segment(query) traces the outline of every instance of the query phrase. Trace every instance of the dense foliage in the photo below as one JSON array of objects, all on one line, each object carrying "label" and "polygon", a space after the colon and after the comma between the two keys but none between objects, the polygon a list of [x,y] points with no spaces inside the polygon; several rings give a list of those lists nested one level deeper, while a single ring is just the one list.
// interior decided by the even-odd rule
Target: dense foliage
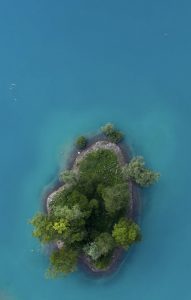
[{"label": "dense foliage", "polygon": [[83,150],[86,146],[88,141],[87,142],[87,138],[83,136],[82,136],[78,137],[78,139],[76,141],[76,145],[79,150]]},{"label": "dense foliage", "polygon": [[141,237],[140,230],[139,226],[131,220],[127,220],[126,218],[121,218],[118,223],[114,225],[114,228],[112,232],[112,235],[115,240],[116,244],[125,248],[127,248],[133,243],[136,241],[139,241]]},{"label": "dense foliage", "polygon": [[160,175],[157,173],[150,170],[145,167],[145,163],[143,157],[142,157],[138,156],[140,157],[135,157],[131,160],[129,164],[126,165],[123,169],[124,176],[125,176],[127,180],[131,179],[141,186],[144,187],[146,187],[152,184],[158,180]]},{"label": "dense foliage", "polygon": [[51,264],[49,269],[48,270],[47,275],[50,277],[54,277],[61,274],[66,274],[72,272],[76,270],[77,260],[77,251],[71,249],[67,249],[63,248],[62,249],[53,251],[50,257],[50,260]]},{"label": "dense foliage", "polygon": [[99,149],[89,152],[80,162],[75,169],[66,171],[61,174],[60,178],[65,184],[63,189],[56,193],[53,200],[50,205],[48,214],[43,213],[39,213],[35,215],[31,222],[34,227],[33,235],[43,243],[62,241],[64,244],[63,248],[54,250],[50,257],[50,267],[48,271],[49,275],[54,276],[62,274],[66,274],[75,270],[78,256],[87,256],[93,266],[99,269],[105,269],[111,263],[113,252],[116,247],[122,247],[126,249],[135,242],[139,241],[141,236],[139,226],[130,219],[127,218],[130,206],[131,196],[129,189],[129,181],[133,180],[138,183],[146,186],[155,180],[158,177],[145,168],[143,160],[139,158],[134,159],[126,166],[122,167],[114,151],[106,149]]},{"label": "dense foliage", "polygon": [[116,143],[120,143],[118,142],[122,141],[123,137],[124,137],[122,132],[121,132],[114,127],[113,124],[109,123],[107,124],[101,128],[101,129],[103,133],[111,142]]}]

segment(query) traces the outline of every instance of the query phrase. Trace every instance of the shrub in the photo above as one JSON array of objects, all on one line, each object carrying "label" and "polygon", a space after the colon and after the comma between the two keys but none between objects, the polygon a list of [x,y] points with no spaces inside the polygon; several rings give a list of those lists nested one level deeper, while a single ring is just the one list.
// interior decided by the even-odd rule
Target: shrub
[{"label": "shrub", "polygon": [[95,267],[100,270],[104,270],[105,269],[110,265],[111,259],[111,255],[106,255],[108,256],[101,256],[98,260],[94,262]]},{"label": "shrub", "polygon": [[131,179],[135,181],[138,184],[143,187],[145,187],[149,186],[158,180],[160,176],[159,173],[151,171],[151,170],[146,168],[145,165],[145,163],[143,157],[134,157],[130,162],[130,163],[123,168],[123,173],[127,180]]},{"label": "shrub", "polygon": [[104,126],[100,128],[102,129],[101,130],[106,137],[112,142],[117,144],[118,143],[123,139],[123,133],[114,128],[113,124],[109,123]]},{"label": "shrub", "polygon": [[53,252],[50,257],[51,266],[50,267],[48,271],[48,275],[51,277],[55,277],[62,274],[66,274],[65,275],[71,272],[75,271],[77,263],[77,252],[71,249],[67,249],[63,248],[62,249],[54,251]]},{"label": "shrub", "polygon": [[87,139],[83,136],[82,136],[78,137],[78,139],[76,140],[76,144],[77,148],[81,150],[85,148],[87,145]]}]

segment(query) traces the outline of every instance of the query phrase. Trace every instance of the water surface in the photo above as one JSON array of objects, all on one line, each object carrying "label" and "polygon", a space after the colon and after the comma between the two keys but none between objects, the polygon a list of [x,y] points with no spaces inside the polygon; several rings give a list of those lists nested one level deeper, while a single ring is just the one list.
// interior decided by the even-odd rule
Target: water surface
[{"label": "water surface", "polygon": [[[191,299],[190,282],[191,272],[190,209],[190,160],[191,147],[190,134],[191,92],[190,88],[191,62],[191,22],[190,15],[191,5],[189,1],[168,0],[154,1],[148,0],[122,1],[105,0],[89,1],[48,1],[1,0],[0,7],[0,132],[1,139],[0,158],[0,300],[50,300],[55,299],[74,300],[78,299],[133,300],[186,300]],[[45,187],[55,178],[60,166],[64,166],[74,138],[82,133],[95,133],[101,124],[112,120],[125,132],[127,140],[134,154],[143,154],[149,165],[161,172],[161,180],[157,185],[142,194],[143,210],[140,222],[143,234],[143,241],[134,247],[127,259],[116,274],[111,278],[95,280],[85,275],[80,271],[65,278],[52,281],[45,279],[44,272],[48,265],[48,258],[39,245],[31,236],[31,228],[26,222],[42,206],[41,199]]]}]

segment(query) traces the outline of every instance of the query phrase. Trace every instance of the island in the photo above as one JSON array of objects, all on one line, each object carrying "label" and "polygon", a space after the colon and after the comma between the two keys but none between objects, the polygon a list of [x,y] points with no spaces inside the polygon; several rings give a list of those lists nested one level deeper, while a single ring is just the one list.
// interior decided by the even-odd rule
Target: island
[{"label": "island", "polygon": [[77,265],[83,265],[88,270],[96,274],[107,274],[114,271],[123,252],[128,250],[133,244],[141,240],[141,231],[133,212],[135,208],[135,190],[137,186],[144,187],[148,187],[159,179],[159,174],[145,167],[143,156],[131,157],[128,148],[124,146],[124,135],[110,123],[101,128],[101,134],[88,140],[85,136],[81,136],[77,139],[72,161],[68,169],[61,172],[59,178],[61,183],[59,187],[54,189],[46,198],[46,211],[37,213],[30,222],[34,226],[33,235],[43,244],[53,245],[50,255],[50,266],[47,272],[48,276],[52,277],[65,275],[76,270]]}]

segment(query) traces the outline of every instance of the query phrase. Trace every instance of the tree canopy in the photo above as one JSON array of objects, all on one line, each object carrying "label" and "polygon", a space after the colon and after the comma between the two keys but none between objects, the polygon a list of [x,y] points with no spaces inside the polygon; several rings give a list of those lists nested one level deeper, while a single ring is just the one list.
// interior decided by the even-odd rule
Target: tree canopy
[{"label": "tree canopy", "polygon": [[96,237],[94,241],[89,244],[87,244],[84,248],[85,253],[88,255],[95,261],[102,256],[104,256],[108,254],[113,248],[114,244],[114,241],[110,233],[104,232],[106,233],[101,233],[100,235]]},{"label": "tree canopy", "polygon": [[118,142],[122,141],[123,137],[124,137],[123,133],[116,129],[112,123],[108,123],[102,127],[101,128],[102,133],[112,142],[115,143],[120,143]]},{"label": "tree canopy", "polygon": [[123,169],[124,176],[125,176],[127,180],[131,179],[141,186],[144,187],[150,186],[150,185],[154,183],[158,180],[160,176],[159,173],[158,173],[146,168],[145,166],[145,162],[143,158],[144,157],[139,156],[132,158],[132,159],[129,164],[126,165]]},{"label": "tree canopy", "polygon": [[113,186],[109,187],[107,187],[102,191],[102,195],[104,202],[106,211],[111,214],[113,214],[119,211],[128,207],[129,199],[130,196],[129,193],[128,185],[125,183],[121,183],[123,184],[117,184]]},{"label": "tree canopy", "polygon": [[115,223],[112,233],[112,235],[115,240],[116,244],[125,248],[127,248],[133,243],[140,240],[141,235],[139,226],[131,220],[129,220],[123,217],[123,219],[122,217],[116,225]]},{"label": "tree canopy", "polygon": [[49,268],[47,273],[48,277],[54,277],[62,275],[65,275],[76,270],[77,260],[78,255],[77,251],[71,249],[62,248],[62,249],[53,251],[50,257],[50,262],[51,264]]}]

